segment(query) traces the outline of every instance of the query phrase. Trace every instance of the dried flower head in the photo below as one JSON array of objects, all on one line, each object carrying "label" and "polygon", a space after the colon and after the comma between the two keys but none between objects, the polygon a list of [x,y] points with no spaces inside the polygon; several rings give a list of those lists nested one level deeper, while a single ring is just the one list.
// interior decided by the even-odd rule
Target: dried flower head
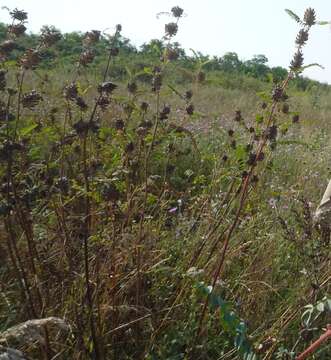
[{"label": "dried flower head", "polygon": [[172,15],[176,18],[180,18],[183,14],[184,10],[178,6],[176,6],[171,9]]},{"label": "dried flower head", "polygon": [[117,87],[117,85],[113,83],[108,81],[109,82],[104,82],[98,86],[98,92],[101,93],[111,94]]},{"label": "dried flower head", "polygon": [[71,83],[64,88],[63,92],[63,96],[68,100],[74,100],[78,95],[78,91],[77,84],[75,83]]},{"label": "dried flower head", "polygon": [[79,107],[81,111],[86,111],[88,107],[88,106],[82,97],[79,96],[75,98],[75,102],[78,107]]},{"label": "dried flower head", "polygon": [[108,96],[106,95],[101,95],[97,101],[97,103],[101,108],[103,111],[106,110],[110,103],[110,100]]},{"label": "dried flower head", "polygon": [[84,39],[83,42],[85,46],[89,46],[93,45],[99,41],[100,40],[101,32],[97,30],[92,30],[90,31],[85,33]]},{"label": "dried flower head", "polygon": [[40,41],[43,46],[48,47],[49,47],[60,41],[62,37],[61,32],[54,27],[52,26],[44,26],[41,30]]},{"label": "dried flower head", "polygon": [[236,110],[235,113],[235,115],[234,120],[238,122],[239,122],[243,119],[242,116],[242,115],[240,110]]},{"label": "dried flower head", "polygon": [[136,92],[138,88],[137,84],[135,83],[137,82],[131,81],[133,82],[129,82],[127,86],[127,88],[129,92],[129,93],[133,94],[136,93]]},{"label": "dried flower head", "polygon": [[114,57],[118,56],[119,52],[119,48],[115,47],[111,47],[109,51],[110,51],[110,55]]},{"label": "dried flower head", "polygon": [[13,34],[14,36],[18,37],[24,34],[26,30],[26,28],[24,24],[22,23],[20,23],[18,24],[9,25],[8,28],[8,32],[9,34]]},{"label": "dried flower head", "polygon": [[303,46],[305,44],[309,37],[309,32],[307,30],[303,29],[301,29],[298,34],[296,38],[296,44],[300,46]]},{"label": "dried flower head", "polygon": [[283,88],[280,86],[275,86],[272,91],[272,97],[273,101],[274,101],[278,102],[282,100],[283,96],[283,92],[284,92]]},{"label": "dried flower head", "polygon": [[186,100],[191,100],[193,96],[193,92],[190,90],[188,90],[186,91],[184,96]]},{"label": "dried flower head", "polygon": [[152,82],[152,91],[156,92],[159,91],[160,91],[162,84],[162,76],[160,72],[154,70],[154,74]]},{"label": "dried flower head", "polygon": [[159,118],[160,120],[164,120],[168,119],[168,115],[170,114],[171,110],[170,106],[168,105],[164,105],[161,111],[160,110]]},{"label": "dried flower head", "polygon": [[299,116],[300,115],[297,114],[293,115],[292,120],[293,123],[298,123],[299,121]]},{"label": "dried flower head", "polygon": [[284,114],[288,114],[289,112],[289,110],[290,108],[288,103],[284,103],[282,107],[282,111]]},{"label": "dried flower head", "polygon": [[125,126],[125,124],[123,120],[121,119],[117,119],[115,122],[115,129],[118,130],[123,130]]},{"label": "dried flower head", "polygon": [[275,140],[277,137],[278,129],[276,125],[273,125],[269,127],[266,130],[266,131],[265,135],[268,140]]},{"label": "dried flower head", "polygon": [[84,122],[82,119],[77,122],[73,124],[73,127],[77,134],[81,136],[82,136],[86,135],[89,129],[89,124],[88,122]]},{"label": "dried flower head", "polygon": [[176,35],[178,30],[178,25],[176,23],[172,22],[165,25],[165,30],[166,36],[172,37]]},{"label": "dried flower head", "polygon": [[93,50],[91,49],[87,49],[81,53],[80,57],[79,62],[82,66],[86,66],[91,63],[92,63],[95,57],[95,54]]},{"label": "dried flower head", "polygon": [[19,10],[16,8],[13,10],[9,12],[11,13],[9,13],[13,20],[17,20],[22,22],[26,20],[27,20],[28,16],[27,12],[23,11],[24,10]]},{"label": "dried flower head", "polygon": [[147,112],[149,105],[147,102],[142,102],[140,106],[140,108],[143,112]]},{"label": "dried flower head", "polygon": [[167,60],[172,61],[177,60],[179,58],[179,54],[178,50],[170,47],[165,48],[164,57]]},{"label": "dried flower head", "polygon": [[291,70],[295,70],[294,71],[298,70],[302,67],[304,59],[303,56],[302,52],[299,49],[294,55],[290,65]]},{"label": "dried flower head", "polygon": [[117,24],[116,27],[116,33],[120,33],[122,30],[122,25],[121,24]]},{"label": "dried flower head", "polygon": [[311,8],[308,8],[305,12],[303,22],[308,26],[313,26],[316,22],[316,17],[315,10]]},{"label": "dried flower head", "polygon": [[206,74],[202,71],[199,71],[197,75],[197,81],[200,83],[204,82],[206,78]]},{"label": "dried flower head", "polygon": [[8,56],[11,52],[17,48],[17,44],[12,40],[6,40],[0,44],[0,54],[4,56]]},{"label": "dried flower head", "polygon": [[193,104],[189,104],[188,106],[187,104],[186,111],[188,115],[193,115],[194,113],[194,106]]},{"label": "dried flower head", "polygon": [[6,70],[2,69],[0,69],[0,91],[1,91],[5,90],[6,84],[6,72],[7,74]]},{"label": "dried flower head", "polygon": [[41,60],[41,57],[39,51],[34,49],[28,49],[25,53],[20,60],[20,65],[26,69],[34,69],[37,67]]},{"label": "dried flower head", "polygon": [[33,90],[29,92],[24,94],[22,98],[22,106],[25,108],[33,109],[34,107],[38,105],[41,100],[43,100],[42,96],[35,90]]}]

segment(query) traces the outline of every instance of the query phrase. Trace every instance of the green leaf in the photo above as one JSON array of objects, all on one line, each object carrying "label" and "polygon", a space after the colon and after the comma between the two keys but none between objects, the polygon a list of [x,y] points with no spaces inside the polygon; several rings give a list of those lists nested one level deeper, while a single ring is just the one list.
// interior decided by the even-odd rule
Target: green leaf
[{"label": "green leaf", "polygon": [[292,11],[288,9],[285,9],[286,13],[293,19],[298,23],[300,24],[301,22],[301,20],[299,16],[297,15]]},{"label": "green leaf", "polygon": [[25,136],[32,132],[38,125],[39,124],[33,123],[28,126],[21,129],[20,129],[19,133],[21,136]]},{"label": "green leaf", "polygon": [[322,69],[325,69],[323,66],[317,63],[313,63],[306,65],[300,68],[301,72],[302,71],[308,68],[313,67],[318,67]]},{"label": "green leaf", "polygon": [[327,21],[319,21],[315,24],[320,25],[329,25],[331,22]]}]

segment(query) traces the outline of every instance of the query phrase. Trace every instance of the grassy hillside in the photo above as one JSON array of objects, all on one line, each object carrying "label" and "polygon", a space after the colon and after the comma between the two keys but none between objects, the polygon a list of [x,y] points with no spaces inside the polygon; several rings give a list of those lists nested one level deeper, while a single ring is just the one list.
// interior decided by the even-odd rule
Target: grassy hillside
[{"label": "grassy hillside", "polygon": [[[298,25],[297,48],[289,69],[269,68],[261,55],[244,64],[232,54],[219,59],[207,58],[200,54],[188,57],[174,40],[183,10],[175,6],[171,11],[173,20],[165,26],[165,37],[138,50],[122,37],[120,25],[107,37],[94,30],[85,34],[62,34],[48,26],[38,35],[25,35],[26,12],[11,9],[12,26],[1,28],[0,59],[0,181],[0,285],[0,354],[12,347],[35,359],[293,359],[321,335],[330,320],[330,232],[328,223],[318,221],[314,215],[329,179],[331,96],[330,87],[302,77],[304,66],[302,54],[312,26],[317,25],[315,11],[307,9]],[[316,350],[315,359],[330,359],[330,343],[324,343]],[[47,319],[28,323],[24,328],[11,327],[30,319]]]}]

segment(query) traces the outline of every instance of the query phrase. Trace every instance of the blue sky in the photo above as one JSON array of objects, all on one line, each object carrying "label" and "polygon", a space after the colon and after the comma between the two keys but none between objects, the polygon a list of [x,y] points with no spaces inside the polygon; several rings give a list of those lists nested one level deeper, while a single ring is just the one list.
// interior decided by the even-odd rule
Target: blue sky
[{"label": "blue sky", "polygon": [[[184,8],[186,16],[182,19],[178,35],[176,39],[186,49],[192,48],[207,54],[220,56],[229,51],[236,51],[241,59],[248,59],[257,54],[264,54],[268,57],[270,65],[274,66],[279,65],[287,67],[294,49],[294,40],[299,27],[283,10],[289,8],[301,16],[307,6],[315,8],[319,20],[331,20],[331,0],[203,0],[93,0],[0,0],[0,6],[16,7],[29,11],[29,30],[36,32],[42,25],[49,24],[54,25],[64,31],[99,29],[113,28],[117,23],[121,23],[123,27],[123,35],[131,39],[136,46],[153,38],[159,38],[163,35],[164,23],[170,20],[166,15],[157,20],[156,14],[163,11],[169,11],[172,6],[178,5]],[[324,66],[325,70],[317,68],[306,70],[305,75],[318,80],[331,83],[331,31],[329,26],[321,26],[313,29],[310,40],[305,50],[305,64],[318,62]],[[8,16],[4,10],[0,10],[1,21],[8,22]]]}]

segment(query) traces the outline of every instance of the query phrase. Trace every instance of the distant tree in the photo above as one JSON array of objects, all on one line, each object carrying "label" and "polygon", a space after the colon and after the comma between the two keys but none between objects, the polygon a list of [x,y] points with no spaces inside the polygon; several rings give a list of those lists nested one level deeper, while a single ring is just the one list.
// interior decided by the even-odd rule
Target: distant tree
[{"label": "distant tree", "polygon": [[226,72],[232,72],[241,71],[242,65],[243,65],[242,61],[240,61],[238,56],[237,53],[233,52],[229,52],[219,59],[220,69]]}]

